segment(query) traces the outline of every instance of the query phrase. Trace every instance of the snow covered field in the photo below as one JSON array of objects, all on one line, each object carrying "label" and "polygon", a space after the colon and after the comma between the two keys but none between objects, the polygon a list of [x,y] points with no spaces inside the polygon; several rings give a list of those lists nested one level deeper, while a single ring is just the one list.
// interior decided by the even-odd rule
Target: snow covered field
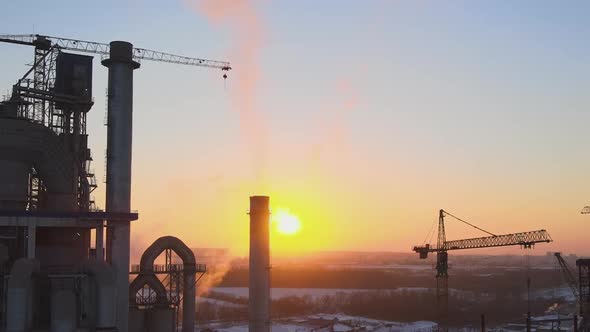
[{"label": "snow covered field", "polygon": [[[337,288],[333,289],[321,288],[271,288],[271,295],[272,299],[278,299],[290,296],[309,296],[315,299],[328,295],[335,295],[339,293],[344,293],[348,294],[362,292],[381,291],[385,291],[393,293],[411,292],[420,293],[424,293],[430,291],[434,292],[436,290],[422,287],[399,287],[401,288],[383,290],[373,289],[343,289]],[[232,295],[236,297],[248,297],[248,287],[213,287],[211,291],[228,295]],[[449,291],[453,294],[466,297],[472,296],[471,292],[450,289]]]},{"label": "snow covered field", "polygon": [[[554,288],[549,288],[536,291],[531,294],[532,299],[537,299],[541,298],[544,299],[548,299],[565,298],[565,300],[571,302],[575,302],[576,300],[575,296],[570,288],[566,286],[562,287]],[[522,298],[526,298],[526,294],[524,294]]]},{"label": "snow covered field", "polygon": [[[350,316],[342,314],[318,314],[302,317],[295,317],[272,323],[272,332],[297,332],[320,331],[326,331],[345,332],[362,329],[367,331],[384,332],[430,332],[437,324],[429,321],[420,321],[408,323],[395,322],[370,319],[362,317]],[[248,332],[248,325],[246,323],[230,326],[218,326],[210,325],[208,327],[216,331],[223,332]]]},{"label": "snow covered field", "polygon": [[[315,299],[327,295],[334,295],[340,292],[349,293],[368,291],[367,289],[333,289],[311,288],[271,288],[271,295],[272,299],[278,299],[290,296],[304,296],[308,295]],[[221,293],[238,297],[248,297],[248,287],[216,287],[211,289],[214,292]]]}]

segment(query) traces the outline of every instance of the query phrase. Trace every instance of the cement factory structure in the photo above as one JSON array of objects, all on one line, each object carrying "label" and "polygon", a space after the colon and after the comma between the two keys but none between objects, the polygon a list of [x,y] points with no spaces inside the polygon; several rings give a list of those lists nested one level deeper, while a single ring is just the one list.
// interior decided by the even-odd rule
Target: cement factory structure
[{"label": "cement factory structure", "polygon": [[[205,272],[205,267],[196,263],[195,257],[185,244],[173,237],[162,237],[145,251],[138,269],[132,273],[136,276],[130,286],[130,222],[138,219],[138,214],[131,210],[132,115],[133,107],[133,73],[140,59],[229,70],[229,63],[184,57],[155,51],[135,48],[128,42],[116,41],[108,44],[37,35],[0,35],[0,42],[34,47],[33,66],[13,85],[12,94],[0,104],[0,273],[3,277],[0,283],[0,330],[15,332],[36,330],[67,331],[143,331],[148,325],[151,331],[174,331],[173,297],[183,300],[182,331],[187,332],[194,330],[196,274]],[[86,127],[86,116],[93,106],[92,89],[92,56],[76,54],[80,52],[103,55],[102,63],[108,70],[108,127],[106,165],[106,210],[97,209],[91,195],[97,184],[90,166],[92,159]],[[184,261],[181,267],[168,264],[162,269],[153,262],[163,251],[168,256],[172,250]],[[156,275],[163,272],[183,276],[173,289],[168,289]],[[141,292],[147,288],[156,294],[142,302]],[[95,240],[91,244],[91,231]]]}]

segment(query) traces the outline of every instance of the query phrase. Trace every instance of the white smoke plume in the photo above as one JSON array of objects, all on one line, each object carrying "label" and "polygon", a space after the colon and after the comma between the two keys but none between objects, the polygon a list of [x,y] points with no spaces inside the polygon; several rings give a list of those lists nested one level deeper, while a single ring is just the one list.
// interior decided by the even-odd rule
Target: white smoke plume
[{"label": "white smoke plume", "polygon": [[216,262],[215,266],[208,266],[208,270],[206,274],[200,279],[197,285],[197,296],[205,295],[214,287],[220,284],[224,277],[231,267],[231,262],[228,256],[227,259],[221,262]]},{"label": "white smoke plume", "polygon": [[250,153],[253,171],[258,181],[262,181],[267,155],[267,126],[264,118],[258,107],[257,98],[261,73],[260,60],[264,27],[261,19],[253,0],[185,0],[189,7],[193,8],[200,16],[204,16],[216,27],[227,29],[231,36],[232,48],[230,52],[231,63],[233,68],[229,75],[232,103],[232,108],[238,114],[242,133]]}]

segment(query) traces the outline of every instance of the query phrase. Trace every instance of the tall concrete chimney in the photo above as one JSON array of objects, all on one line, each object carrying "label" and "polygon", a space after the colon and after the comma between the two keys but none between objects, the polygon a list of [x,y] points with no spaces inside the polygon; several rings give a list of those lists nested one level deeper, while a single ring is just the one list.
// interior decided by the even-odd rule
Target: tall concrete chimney
[{"label": "tall concrete chimney", "polygon": [[250,199],[250,240],[249,263],[249,332],[270,332],[271,328],[270,313],[270,259],[269,236],[269,225],[270,221],[269,200],[269,196],[252,196]]},{"label": "tall concrete chimney", "polygon": [[[133,70],[139,68],[139,63],[132,60],[133,49],[131,43],[120,41],[112,41],[110,45],[110,58],[103,60],[102,64],[108,68],[108,105],[107,162],[106,207],[107,213],[130,213],[131,187],[132,134]],[[107,220],[107,260],[112,266],[116,274],[115,285],[117,292],[116,306],[117,318],[116,326],[119,332],[128,332],[129,295],[130,222],[119,220]]]}]

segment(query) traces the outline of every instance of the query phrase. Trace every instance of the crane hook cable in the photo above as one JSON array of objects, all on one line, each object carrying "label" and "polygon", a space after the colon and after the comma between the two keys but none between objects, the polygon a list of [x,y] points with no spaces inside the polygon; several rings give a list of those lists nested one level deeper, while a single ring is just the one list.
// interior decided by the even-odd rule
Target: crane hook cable
[{"label": "crane hook cable", "polygon": [[443,212],[447,215],[452,217],[459,221],[460,221],[481,231],[486,233],[492,236],[497,236],[497,235],[487,231],[466,221],[459,218],[446,211],[443,210]]},{"label": "crane hook cable", "polygon": [[425,239],[424,240],[423,244],[426,244],[428,240],[429,243],[430,241],[434,235],[435,226],[437,222],[435,221],[437,220],[433,220],[433,222],[431,226],[430,230],[427,234]]}]

